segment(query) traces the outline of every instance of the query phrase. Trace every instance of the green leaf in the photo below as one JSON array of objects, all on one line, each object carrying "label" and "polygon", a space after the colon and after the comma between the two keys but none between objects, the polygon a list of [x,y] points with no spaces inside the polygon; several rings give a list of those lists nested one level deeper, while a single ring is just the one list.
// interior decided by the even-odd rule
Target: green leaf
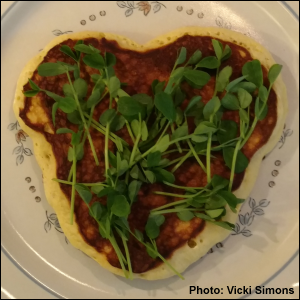
[{"label": "green leaf", "polygon": [[103,189],[97,194],[97,197],[101,198],[102,197],[106,196],[110,194],[114,194],[115,192],[114,188],[112,187],[108,187]]},{"label": "green leaf", "polygon": [[116,115],[112,121],[111,124],[110,129],[111,127],[111,131],[117,131],[123,128],[125,124],[126,120],[125,119],[122,115]]},{"label": "green leaf", "polygon": [[69,46],[66,45],[62,45],[60,49],[60,51],[67,55],[76,61],[77,61],[77,57],[76,56]]},{"label": "green leaf", "polygon": [[[179,67],[173,71],[170,76],[169,82],[171,82],[172,82],[173,85],[176,81],[181,79],[183,75],[183,74],[186,69],[185,67]],[[168,92],[165,88],[165,92],[169,93],[171,90],[171,88]],[[168,83],[169,87],[171,85]]]},{"label": "green leaf", "polygon": [[74,71],[77,67],[77,65],[74,65],[66,63],[62,61],[57,61],[56,63],[64,67],[69,71]]},{"label": "green leaf", "polygon": [[28,97],[32,97],[36,96],[39,92],[38,90],[27,90],[29,91],[25,91],[23,92],[24,96]]},{"label": "green leaf", "polygon": [[76,144],[75,153],[77,161],[81,160],[83,158],[84,154],[84,147],[83,143],[81,143],[77,145]]},{"label": "green leaf", "polygon": [[180,50],[179,54],[175,63],[175,65],[181,64],[185,62],[186,58],[187,51],[185,47],[182,47]]},{"label": "green leaf", "polygon": [[224,97],[222,98],[221,102],[222,106],[229,110],[238,110],[240,106],[238,98],[234,95],[230,93],[226,93]]},{"label": "green leaf", "polygon": [[226,45],[222,54],[221,62],[222,61],[223,61],[227,59],[231,56],[232,52],[231,48],[227,45]]},{"label": "green leaf", "polygon": [[252,98],[251,94],[244,89],[240,88],[238,90],[238,97],[240,105],[241,108],[244,109],[250,106],[251,102],[252,102]]},{"label": "green leaf", "polygon": [[[67,114],[67,118],[69,122],[70,121],[71,123],[79,125],[82,124],[82,120],[78,111],[74,111],[74,112]],[[58,103],[57,104],[58,106]]]},{"label": "green leaf", "polygon": [[155,174],[151,171],[149,170],[148,170],[144,171],[144,172],[147,179],[150,183],[154,183],[156,180]]},{"label": "green leaf", "polygon": [[58,103],[58,105],[61,110],[66,113],[72,113],[77,107],[76,103],[73,98],[69,97],[65,97],[67,98],[62,98]]},{"label": "green leaf", "polygon": [[174,183],[175,181],[175,176],[170,172],[164,169],[158,168],[157,168],[153,170],[153,171],[155,175],[157,183],[158,182],[163,182],[165,181],[170,183]]},{"label": "green leaf", "polygon": [[150,153],[147,157],[147,167],[150,168],[158,166],[160,162],[161,158],[161,152],[157,151],[155,152]]},{"label": "green leaf", "polygon": [[268,75],[268,79],[270,83],[271,86],[276,80],[280,73],[282,69],[282,65],[278,64],[274,64],[269,70]]},{"label": "green leaf", "polygon": [[56,130],[56,134],[62,134],[69,133],[73,134],[75,132],[73,130],[66,128],[60,128]]},{"label": "green leaf", "polygon": [[72,137],[71,142],[72,145],[78,145],[80,143],[82,132],[80,129],[77,133],[73,132],[75,133],[72,133]]},{"label": "green leaf", "polygon": [[122,218],[119,218],[115,220],[114,219],[114,223],[118,225],[121,228],[128,232],[129,230],[130,232],[130,229],[129,224],[126,218],[124,217],[120,217]]},{"label": "green leaf", "polygon": [[118,195],[114,197],[114,201],[111,207],[111,212],[115,215],[119,217],[124,217],[129,215],[130,211],[130,207],[128,202],[125,196],[123,195]]},{"label": "green leaf", "polygon": [[208,137],[205,135],[193,135],[192,137],[192,141],[196,143],[200,143],[204,142],[208,140]]},{"label": "green leaf", "polygon": [[207,120],[209,120],[211,116],[215,115],[215,114],[219,109],[221,105],[221,103],[218,97],[214,96],[209,102],[208,101],[204,107],[203,112],[204,118]]},{"label": "green leaf", "polygon": [[[235,173],[240,173],[244,171],[247,167],[249,163],[249,161],[247,157],[239,150],[236,158]],[[233,159],[235,149],[232,147],[225,147],[227,148],[223,148],[223,155],[225,162],[226,166],[230,168],[231,170]]]},{"label": "green leaf", "polygon": [[152,84],[153,95],[154,94],[155,96],[155,94],[160,92],[163,91],[164,87],[166,83],[165,81],[161,82],[157,80],[154,80]]},{"label": "green leaf", "polygon": [[97,83],[99,80],[103,79],[101,75],[99,74],[94,74],[90,75],[91,78],[93,83]]},{"label": "green leaf", "polygon": [[239,116],[242,121],[248,124],[249,123],[249,119],[248,114],[244,109],[239,109]]},{"label": "green leaf", "polygon": [[52,109],[52,120],[55,127],[55,117],[57,110],[59,107],[59,103],[57,102],[53,104]]},{"label": "green leaf", "polygon": [[109,109],[102,113],[102,115],[100,117],[99,122],[104,126],[105,126],[109,123],[112,122],[112,121],[115,117],[117,113],[116,113],[115,109]]},{"label": "green leaf", "polygon": [[154,103],[153,98],[146,94],[142,94],[142,93],[140,94],[136,94],[131,97],[143,105],[146,106],[147,112],[148,117],[151,113],[154,106]]},{"label": "green leaf", "polygon": [[259,87],[259,91],[258,95],[259,97],[262,102],[267,102],[269,94],[268,91],[266,87],[262,85],[262,86]]},{"label": "green leaf", "polygon": [[161,215],[157,215],[155,216],[151,216],[151,220],[152,218],[155,222],[157,226],[162,226],[160,225],[164,224],[165,220],[165,217]]},{"label": "green leaf", "polygon": [[109,150],[108,153],[109,161],[111,165],[115,168],[117,168],[117,160],[115,154],[113,153]]},{"label": "green leaf", "polygon": [[142,234],[139,230],[135,229],[135,235],[138,240],[142,242],[143,242],[144,238],[143,233]]},{"label": "green leaf", "polygon": [[222,196],[226,201],[232,210],[233,208],[234,212],[236,207],[237,207],[238,201],[237,197],[235,195],[228,191],[222,190],[218,192],[218,195]]},{"label": "green leaf", "polygon": [[213,46],[216,56],[219,59],[217,60],[221,60],[223,52],[223,47],[222,45],[218,40],[212,39],[212,42]]},{"label": "green leaf", "polygon": [[74,78],[75,80],[79,78],[80,78],[80,71],[78,66],[75,66],[74,71],[73,75],[74,73]]},{"label": "green leaf", "polygon": [[69,147],[68,152],[68,161],[71,162],[73,161],[73,151],[74,151],[73,147]]},{"label": "green leaf", "polygon": [[174,122],[176,119],[176,110],[171,95],[168,94],[164,92],[160,92],[155,95],[154,101],[155,105],[160,112],[167,118],[169,122]]},{"label": "green leaf", "polygon": [[194,96],[190,101],[186,108],[184,112],[187,116],[188,115],[190,110],[194,110],[196,105],[198,104],[202,97],[200,96]]},{"label": "green leaf", "polygon": [[140,127],[140,122],[137,120],[133,120],[131,123],[131,128],[135,137],[137,137],[140,133],[141,128]]},{"label": "green leaf", "polygon": [[[81,56],[81,52],[77,50],[75,50],[76,54],[77,60],[79,60]],[[76,45],[79,45],[84,44],[83,40],[78,40],[76,43]]]},{"label": "green leaf", "polygon": [[177,107],[176,110],[176,117],[175,124],[176,122],[177,126],[180,126],[182,124],[184,117],[182,110],[181,111],[180,107]]},{"label": "green leaf", "polygon": [[129,166],[128,161],[124,159],[124,160],[121,161],[120,166],[118,166],[119,171],[118,172],[118,176],[122,176],[129,168]]},{"label": "green leaf", "polygon": [[147,125],[145,121],[142,121],[141,133],[141,137],[142,141],[146,141],[148,137],[148,132]]},{"label": "green leaf", "polygon": [[212,221],[214,221],[214,219],[213,219],[207,215],[202,213],[195,213],[195,216],[203,220]]},{"label": "green leaf", "polygon": [[131,97],[120,97],[118,101],[118,110],[122,115],[127,116],[134,116],[140,114],[138,113],[142,113],[143,109],[140,103],[135,100]]},{"label": "green leaf", "polygon": [[202,135],[203,134],[213,133],[217,131],[217,130],[216,126],[212,123],[205,121],[203,121],[197,126],[194,132],[194,134]]},{"label": "green leaf", "polygon": [[80,52],[87,54],[93,54],[98,53],[101,51],[93,47],[91,47],[87,45],[81,44],[79,44],[74,46],[74,49]]},{"label": "green leaf", "polygon": [[103,205],[99,202],[95,202],[95,204],[94,202],[90,208],[92,215],[97,221],[100,221],[102,217],[106,210],[105,209]]},{"label": "green leaf", "polygon": [[115,55],[109,52],[106,52],[105,55],[106,66],[109,67],[111,67],[115,65],[117,60],[116,59]]},{"label": "green leaf", "polygon": [[147,253],[150,257],[154,259],[157,258],[158,254],[157,251],[151,243],[147,242],[146,243],[146,249]]},{"label": "green leaf", "polygon": [[[226,204],[226,200],[219,196],[215,194],[215,195],[210,196],[207,200],[205,205],[205,209],[208,210],[212,210],[221,208],[223,209]],[[221,189],[221,187],[216,187],[216,192],[219,189]]]},{"label": "green leaf", "polygon": [[133,202],[135,202],[137,196],[140,189],[142,185],[142,182],[140,181],[135,180],[131,181],[131,182],[128,187],[128,195],[132,205]]},{"label": "green leaf", "polygon": [[219,209],[211,210],[207,210],[205,211],[208,216],[214,219],[218,217],[223,213],[224,209],[225,208],[221,208]]},{"label": "green leaf", "polygon": [[99,193],[104,189],[104,187],[100,185],[96,186],[92,186],[91,189],[92,192],[97,195]]},{"label": "green leaf", "polygon": [[143,182],[146,182],[146,179],[141,171],[137,165],[134,165],[130,172],[130,176],[135,179],[137,179]]},{"label": "green leaf", "polygon": [[34,90],[37,91],[41,90],[40,89],[37,84],[36,84],[30,79],[28,79],[30,87]]},{"label": "green leaf", "polygon": [[124,91],[125,90],[119,89],[117,93],[117,95],[119,98],[124,97],[129,97],[131,96]]},{"label": "green leaf", "polygon": [[259,60],[251,60],[253,61],[246,62],[243,67],[242,70],[242,74],[245,76],[247,76],[247,81],[251,82],[257,86],[259,88],[263,83],[263,74],[261,64]]},{"label": "green leaf", "polygon": [[108,67],[106,68],[107,72],[107,78],[111,78],[111,77],[115,76],[115,72],[113,67]]},{"label": "green leaf", "polygon": [[63,89],[64,95],[67,97],[73,97],[73,92],[71,87],[70,84],[64,84]]},{"label": "green leaf", "polygon": [[228,85],[230,78],[232,74],[232,67],[230,66],[226,66],[220,71],[218,76],[216,80],[216,88],[218,92],[223,92],[227,85]]},{"label": "green leaf", "polygon": [[101,96],[104,91],[106,86],[104,82],[102,77],[100,77],[96,82],[93,90],[93,94],[95,91],[99,91],[100,93]]},{"label": "green leaf", "polygon": [[257,98],[255,104],[255,116],[259,119],[257,120],[262,120],[267,116],[268,112],[268,106],[263,102],[259,100],[261,99]]},{"label": "green leaf", "polygon": [[118,90],[120,89],[121,83],[120,85],[120,81],[116,76],[112,76],[114,77],[109,78],[108,87],[111,97],[114,98],[117,96]]},{"label": "green leaf", "polygon": [[165,217],[162,215],[155,215],[149,217],[147,223],[145,227],[145,229],[147,236],[151,239],[156,239],[159,235],[160,231],[160,227],[165,221]]},{"label": "green leaf", "polygon": [[38,66],[38,74],[41,76],[55,76],[60,75],[66,73],[67,69],[66,67],[58,63],[44,63]]},{"label": "green leaf", "polygon": [[56,101],[58,102],[64,99],[64,98],[56,94],[49,91],[45,91],[46,95],[50,97]]},{"label": "green leaf", "polygon": [[231,88],[230,92],[235,93],[237,93],[240,88],[241,88],[245,90],[251,94],[252,93],[257,89],[255,84],[254,84],[250,82],[241,82],[237,84]]},{"label": "green leaf", "polygon": [[162,158],[164,159],[161,159],[158,165],[158,166],[163,168],[167,167],[168,163],[169,165],[170,160],[166,158]]},{"label": "green leaf", "polygon": [[228,186],[229,182],[230,181],[226,179],[219,175],[215,174],[212,178],[211,183],[213,187],[213,188],[220,187],[224,188]]},{"label": "green leaf", "polygon": [[191,220],[195,217],[193,213],[190,211],[182,211],[177,213],[178,218],[182,221],[187,222]]},{"label": "green leaf", "polygon": [[89,189],[89,188],[81,184],[76,184],[75,187],[76,190],[82,199],[86,204],[89,204],[92,199],[92,194]]},{"label": "green leaf", "polygon": [[209,56],[204,58],[195,66],[198,68],[202,68],[215,69],[219,67],[220,65],[220,61],[214,56]]},{"label": "green leaf", "polygon": [[207,84],[210,79],[210,75],[208,73],[201,71],[197,70],[193,70],[187,69],[184,73],[184,77],[190,85],[197,87],[202,87]]},{"label": "green leaf", "polygon": [[100,92],[99,90],[95,90],[90,96],[87,101],[87,108],[92,108],[90,107],[95,106],[100,102],[101,96]]},{"label": "green leaf", "polygon": [[83,99],[86,95],[87,94],[88,86],[85,80],[81,78],[79,78],[75,80],[73,84],[74,88],[75,91],[78,96],[79,99]]},{"label": "green leaf", "polygon": [[182,91],[180,86],[177,86],[174,91],[174,103],[176,107],[182,104],[182,103],[185,99],[186,98],[186,94]]},{"label": "green leaf", "polygon": [[231,231],[235,228],[235,225],[231,223],[228,222],[214,221],[215,222],[211,222],[214,224],[221,227]]},{"label": "green leaf", "polygon": [[162,153],[166,151],[168,149],[170,141],[169,135],[165,135],[155,146],[153,150],[153,152],[158,151],[160,151]]},{"label": "green leaf", "polygon": [[100,54],[96,53],[92,53],[94,54],[89,54],[84,56],[83,58],[83,62],[87,65],[93,68],[98,69],[103,69],[105,67],[105,63],[103,58]]},{"label": "green leaf", "polygon": [[217,134],[217,137],[220,144],[226,143],[227,142],[237,137],[238,130],[238,126],[236,122],[232,120],[222,120],[220,124],[220,129]]},{"label": "green leaf", "polygon": [[183,125],[177,128],[172,135],[171,140],[175,140],[175,139],[183,137],[187,135],[188,135],[188,128],[187,124],[183,124]]},{"label": "green leaf", "polygon": [[[228,92],[232,92],[232,89],[236,87],[237,83],[238,84],[246,78],[248,76],[242,76],[240,77],[239,77],[232,81],[227,85],[225,90]],[[237,88],[236,91],[238,90]]]},{"label": "green leaf", "polygon": [[194,53],[190,58],[188,61],[187,65],[194,65],[198,63],[202,56],[202,52],[201,51],[197,49]]}]

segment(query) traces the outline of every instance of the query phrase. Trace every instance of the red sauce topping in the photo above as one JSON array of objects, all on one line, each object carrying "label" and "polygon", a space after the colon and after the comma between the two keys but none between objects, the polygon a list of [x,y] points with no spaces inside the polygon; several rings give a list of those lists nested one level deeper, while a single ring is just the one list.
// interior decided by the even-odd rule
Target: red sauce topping
[{"label": "red sauce topping", "polygon": [[[117,57],[117,63],[115,67],[116,76],[122,81],[128,84],[124,89],[128,94],[145,93],[152,96],[151,85],[152,81],[156,79],[163,81],[168,80],[177,56],[177,51],[183,46],[187,48],[187,57],[193,54],[195,50],[200,49],[204,57],[214,55],[210,37],[191,36],[187,35],[168,45],[145,52],[139,52],[123,49],[114,41],[91,38],[85,40],[85,44],[91,44],[103,53],[106,51],[111,52]],[[157,240],[158,251],[165,257],[170,257],[174,251],[198,235],[206,224],[202,220],[195,218],[183,229],[179,230],[179,220],[175,214],[166,214],[166,221],[161,228],[161,233]],[[130,227],[143,231],[151,209],[179,199],[153,194],[153,191],[164,191],[180,193],[183,191],[167,187],[162,184],[156,183],[152,185],[144,184],[138,195],[138,200],[132,207],[132,211],[129,217]],[[32,98],[26,98],[24,109],[20,112],[20,116],[29,127],[44,134],[47,140],[51,144],[57,163],[57,178],[66,180],[68,176],[71,165],[67,158],[68,149],[70,144],[70,136],[66,134],[51,134],[44,131],[44,125],[32,123],[27,116],[32,104]],[[89,144],[86,141],[84,158],[77,165],[77,182],[87,183],[104,181],[104,136],[92,128],[90,131],[96,150],[100,165],[96,166]],[[267,116],[264,120],[259,122],[252,136],[243,149],[244,154],[250,159],[260,147],[267,142],[276,124],[277,114],[277,101],[275,93],[272,89],[268,102],[269,111]],[[82,235],[86,242],[100,252],[104,252],[105,247],[110,245],[109,241],[100,236],[96,222],[90,217],[86,206],[79,196],[76,196],[75,207],[76,220]],[[176,184],[194,187],[206,186],[207,181],[206,176],[195,159],[190,158],[175,172]],[[128,243],[134,273],[144,272],[157,266],[162,261],[152,259],[141,244],[131,238]],[[252,59],[247,49],[229,42],[222,42],[224,46],[228,44],[232,50],[232,56],[222,64],[221,68],[229,64],[233,69],[231,80],[241,76],[241,69],[244,63]],[[35,70],[31,79],[41,87],[63,96],[62,86],[67,82],[66,74],[53,77],[40,77]],[[210,72],[211,80],[202,90],[192,88],[184,83],[183,88],[187,94],[187,100],[191,99],[195,95],[201,95],[204,103],[208,102],[211,98],[214,90],[215,80],[215,73]],[[73,60],[62,53],[59,49],[62,44],[73,47],[77,41],[68,40],[51,49],[45,57],[43,62],[51,62],[62,61],[73,64]],[[229,179],[230,171],[225,165],[221,153],[213,154],[217,157],[211,161],[211,175],[218,174]],[[90,95],[93,85],[90,76],[98,71],[81,63],[81,77],[89,83],[88,96]],[[58,110],[56,117],[56,123],[55,130],[62,127],[66,127],[77,130],[76,125],[70,123],[62,111]],[[39,94],[43,108],[51,121],[51,111],[54,100],[43,93]],[[108,99],[104,99],[95,109],[94,118],[98,121],[100,116],[108,107]],[[113,250],[106,258],[113,266],[121,268],[116,255]],[[238,113],[234,111],[224,112],[223,118],[234,120],[239,123]],[[127,129],[123,128],[117,134],[132,145]],[[243,179],[244,173],[235,175],[234,190],[239,187]],[[61,189],[70,200],[71,186],[61,185]],[[264,71],[265,85],[268,85],[265,68]],[[111,142],[109,146],[113,152],[115,147]],[[28,83],[23,90],[30,89]],[[93,201],[100,201],[95,195]],[[255,114],[251,111],[252,120]],[[106,199],[100,199],[104,204]],[[202,160],[205,165],[205,159]]]}]

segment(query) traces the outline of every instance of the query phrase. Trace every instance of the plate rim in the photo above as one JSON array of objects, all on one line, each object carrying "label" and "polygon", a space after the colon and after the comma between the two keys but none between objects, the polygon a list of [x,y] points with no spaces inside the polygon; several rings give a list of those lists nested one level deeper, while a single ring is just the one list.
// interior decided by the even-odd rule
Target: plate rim
[{"label": "plate rim", "polygon": [[[59,299],[64,299],[66,298],[51,289],[42,282],[41,282],[36,278],[25,268],[16,259],[4,245],[1,236],[1,250],[14,266],[20,271],[28,278],[30,279],[36,284],[47,292],[51,294]],[[261,285],[267,284],[280,274],[295,258],[299,253],[299,247],[290,258],[289,257],[282,267],[281,267],[269,278],[264,282]],[[277,1],[289,14],[291,17],[299,23],[299,16],[286,1]],[[23,1],[14,1],[5,11],[1,16],[1,24],[6,16],[14,9],[16,5]],[[243,296],[239,299],[247,298],[247,296]]]}]

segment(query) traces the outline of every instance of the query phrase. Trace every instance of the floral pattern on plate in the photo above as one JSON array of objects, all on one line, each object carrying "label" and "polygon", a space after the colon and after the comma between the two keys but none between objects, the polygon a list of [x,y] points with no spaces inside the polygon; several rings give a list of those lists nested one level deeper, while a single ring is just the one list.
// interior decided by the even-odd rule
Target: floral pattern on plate
[{"label": "floral pattern on plate", "polygon": [[28,148],[25,148],[23,142],[25,142],[28,135],[21,129],[19,124],[17,120],[16,122],[8,124],[8,128],[11,132],[12,131],[16,130],[15,137],[16,142],[19,144],[18,146],[14,148],[12,153],[16,155],[17,155],[16,160],[16,164],[17,166],[23,163],[25,155],[26,156],[31,156],[33,155],[32,151]]},{"label": "floral pattern on plate", "polygon": [[154,14],[161,10],[162,7],[166,8],[166,6],[160,2],[156,1],[148,2],[150,1],[141,1],[137,3],[134,2],[136,1],[117,1],[117,5],[121,8],[126,9],[125,12],[125,16],[128,17],[132,15],[135,9],[139,9],[138,10],[143,12],[145,17],[146,16],[151,12],[151,8]]}]

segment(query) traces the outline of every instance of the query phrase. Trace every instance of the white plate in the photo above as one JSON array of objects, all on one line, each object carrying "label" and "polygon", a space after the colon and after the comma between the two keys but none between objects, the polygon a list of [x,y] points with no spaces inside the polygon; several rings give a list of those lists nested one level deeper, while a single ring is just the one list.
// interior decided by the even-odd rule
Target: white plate
[{"label": "white plate", "polygon": [[[299,120],[298,101],[299,97],[298,84],[298,23],[279,2],[180,2],[152,1],[149,13],[137,9],[138,1],[114,2],[51,2],[18,2],[6,15],[2,22],[2,39],[1,43],[2,78],[1,104],[2,178],[1,227],[2,245],[18,264],[42,284],[60,296],[70,298],[176,298],[187,297],[190,285],[224,288],[224,297],[227,290],[226,286],[254,286],[262,284],[284,265],[298,249],[298,214],[299,200],[298,157],[299,145],[298,134]],[[157,282],[147,282],[139,280],[129,282],[113,275],[104,270],[93,261],[67,243],[53,212],[47,203],[44,195],[40,171],[30,149],[32,149],[31,141],[20,132],[12,111],[12,104],[16,80],[25,63],[56,35],[69,31],[95,30],[122,34],[142,43],[158,35],[186,25],[207,26],[222,26],[248,34],[266,46],[272,53],[277,61],[284,65],[283,76],[287,85],[290,109],[286,127],[276,148],[264,161],[255,189],[241,211],[236,235],[213,248],[213,252],[189,268],[185,273],[185,281],[174,278]],[[205,295],[215,298],[219,295]],[[196,298],[200,295],[189,295]]]}]

